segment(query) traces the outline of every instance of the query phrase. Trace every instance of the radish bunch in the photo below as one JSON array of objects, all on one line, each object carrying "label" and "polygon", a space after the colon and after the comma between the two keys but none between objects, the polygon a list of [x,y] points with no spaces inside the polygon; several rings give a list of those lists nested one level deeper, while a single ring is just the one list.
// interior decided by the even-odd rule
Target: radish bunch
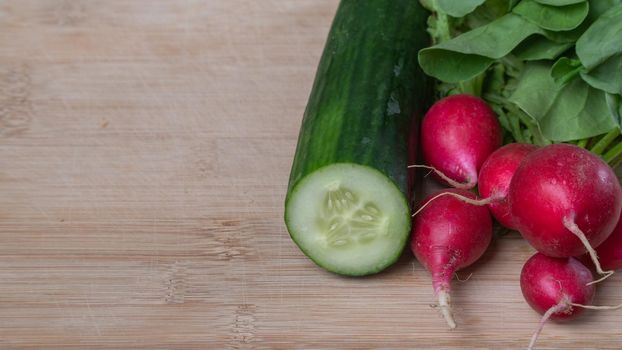
[{"label": "radish bunch", "polygon": [[[431,273],[435,292],[439,299],[439,306],[451,328],[455,327],[448,302],[449,280],[455,271],[473,263],[483,254],[492,234],[489,211],[501,225],[517,230],[539,252],[526,263],[521,276],[521,288],[528,303],[545,317],[531,345],[547,319],[557,320],[574,318],[585,308],[597,308],[590,305],[594,292],[594,284],[611,275],[614,269],[622,267],[622,223],[618,224],[622,208],[622,189],[612,169],[599,157],[580,147],[568,144],[557,144],[540,147],[522,144],[511,144],[501,147],[500,128],[490,109],[482,106],[484,102],[476,97],[460,95],[440,100],[427,113],[422,124],[422,153],[428,165],[412,166],[432,169],[443,182],[462,190],[444,190],[426,199],[415,213],[411,247],[416,256]],[[588,256],[597,273],[604,277],[594,281],[590,270],[573,256],[582,256],[583,261]],[[477,184],[481,200],[463,188],[473,188]],[[611,244],[599,247],[607,238]]]}]

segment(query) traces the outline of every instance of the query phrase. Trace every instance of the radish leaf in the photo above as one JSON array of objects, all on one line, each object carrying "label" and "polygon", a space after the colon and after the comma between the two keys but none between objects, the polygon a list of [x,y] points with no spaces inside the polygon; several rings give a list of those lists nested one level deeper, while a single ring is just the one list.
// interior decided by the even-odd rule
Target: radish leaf
[{"label": "radish leaf", "polygon": [[539,125],[544,137],[553,141],[562,142],[586,138],[602,134],[607,132],[614,128],[617,124],[613,119],[609,110],[604,92],[593,88],[580,79],[574,79],[562,87],[556,84],[550,74],[551,68],[550,64],[538,62],[527,64],[517,87],[509,100],[515,104],[533,118]]},{"label": "radish leaf", "polygon": [[537,2],[544,5],[557,6],[563,6],[575,4],[585,2],[585,0],[534,0]]},{"label": "radish leaf", "polygon": [[544,29],[555,31],[565,31],[573,29],[577,27],[584,21],[588,14],[589,10],[589,5],[586,0],[576,4],[564,6],[552,6],[544,5],[533,0],[522,0],[513,10],[513,12],[520,15],[529,21]]},{"label": "radish leaf", "polygon": [[419,61],[422,68],[427,74],[446,82],[458,82],[470,79],[486,70],[495,60],[507,55],[521,42],[533,34],[543,33],[540,28],[516,15],[508,14],[486,25],[465,33],[453,39],[419,51]]},{"label": "radish leaf", "polygon": [[611,115],[617,125],[618,128],[622,128],[622,96],[618,95],[608,94],[606,96],[606,101]]},{"label": "radish leaf", "polygon": [[558,43],[550,40],[542,36],[531,36],[520,44],[516,48],[512,53],[520,59],[525,61],[548,59],[555,59],[574,45],[571,43]]},{"label": "radish leaf", "polygon": [[615,6],[606,12],[588,28],[582,36],[578,40],[576,46],[576,52],[583,65],[589,70],[594,68],[605,61],[612,56],[617,54],[622,53],[622,3]]},{"label": "radish leaf", "polygon": [[578,76],[583,68],[580,61],[575,59],[570,59],[566,57],[562,57],[554,64],[551,71],[551,75],[554,80],[556,84],[560,85],[560,86],[565,84],[574,78]]},{"label": "radish leaf", "polygon": [[581,76],[586,82],[595,88],[605,91],[612,94],[622,94],[622,53],[611,57],[589,72],[582,72]]},{"label": "radish leaf", "polygon": [[440,10],[453,17],[462,17],[472,12],[479,6],[485,2],[485,0],[462,0],[458,1],[454,0],[437,0],[437,6]]}]

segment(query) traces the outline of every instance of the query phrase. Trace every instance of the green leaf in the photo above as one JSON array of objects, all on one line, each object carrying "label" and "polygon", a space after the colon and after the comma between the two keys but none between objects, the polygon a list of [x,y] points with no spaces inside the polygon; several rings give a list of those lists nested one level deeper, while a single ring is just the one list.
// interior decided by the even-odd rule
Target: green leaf
[{"label": "green leaf", "polygon": [[575,4],[584,2],[587,0],[534,0],[537,2],[544,5],[557,6],[563,6]]},{"label": "green leaf", "polygon": [[[486,0],[483,5],[479,6],[474,11],[463,18],[464,22],[468,28],[477,28],[488,24],[502,17],[511,11],[517,0]],[[457,2],[461,0],[453,0]]]},{"label": "green leaf", "polygon": [[513,14],[508,14],[484,26],[477,28],[452,39],[429,48],[424,49],[419,52],[419,63],[426,74],[446,82],[458,82],[470,79],[486,70],[494,60],[506,56],[521,42],[531,35],[542,32],[539,27]]},{"label": "green leaf", "polygon": [[537,62],[527,64],[516,90],[509,99],[536,121],[545,138],[559,142],[571,141],[599,135],[609,131],[616,126],[611,117],[604,92],[593,88],[580,79],[575,79],[562,87],[556,84],[550,74],[551,68],[550,64]]},{"label": "green leaf", "polygon": [[496,14],[496,19],[506,14],[511,11],[511,10],[516,4],[519,0],[486,0],[483,6],[479,7],[478,10],[486,10],[495,14]]},{"label": "green leaf", "polygon": [[567,31],[553,31],[545,30],[544,35],[549,39],[555,42],[562,43],[571,43],[574,45],[579,38],[585,31],[589,25],[585,20],[580,26],[574,29]]},{"label": "green leaf", "polygon": [[453,17],[462,17],[470,13],[485,2],[485,0],[458,0],[460,1],[452,0],[437,0],[437,7],[444,12],[449,15]]},{"label": "green leaf", "polygon": [[509,98],[510,102],[515,104],[529,115],[536,120],[542,119],[550,108],[561,88],[557,86],[550,76],[550,72],[551,68],[550,64],[538,62],[529,62],[525,67],[514,92]]},{"label": "green leaf", "polygon": [[563,85],[570,81],[574,78],[578,76],[583,68],[580,61],[576,59],[572,59],[565,57],[561,57],[553,66],[551,72],[551,76],[557,85]]},{"label": "green leaf", "polygon": [[607,92],[611,94],[622,94],[622,54],[618,54],[611,57],[589,72],[582,72],[581,76],[585,81],[593,87]]},{"label": "green leaf", "polygon": [[431,49],[431,50],[419,52],[419,61],[423,70],[426,74],[434,77],[442,81],[450,83],[456,83],[470,79],[485,71],[494,61],[494,59],[482,56],[471,54],[465,54],[460,52]]},{"label": "green leaf", "polygon": [[558,43],[550,40],[542,36],[531,36],[516,47],[516,48],[513,52],[519,59],[528,61],[531,60],[554,59],[573,46],[573,43]]},{"label": "green leaf", "polygon": [[510,5],[509,10],[510,10],[521,0],[510,0]]},{"label": "green leaf", "polygon": [[544,29],[555,31],[565,31],[573,29],[577,27],[584,21],[588,14],[589,10],[589,5],[587,1],[565,6],[551,6],[542,4],[533,0],[522,0],[513,10],[513,12],[520,15],[529,21]]},{"label": "green leaf", "polygon": [[613,94],[606,94],[606,100],[610,115],[616,124],[618,128],[622,128],[622,96]]},{"label": "green leaf", "polygon": [[[571,123],[576,122],[578,111],[584,109],[588,99],[589,94],[589,90],[586,84],[582,84],[582,80],[574,80],[559,91],[555,97],[554,102],[544,115],[537,118],[543,131],[546,136],[554,141],[566,141],[584,138],[594,135],[582,135],[580,130],[570,127]],[[567,104],[560,104],[566,100]]]},{"label": "green leaf", "polygon": [[603,14],[613,7],[622,3],[622,0],[590,0],[590,11],[589,16],[592,22],[596,20]]},{"label": "green leaf", "polygon": [[536,62],[526,64],[521,76],[514,92],[509,98],[510,102],[514,103],[533,118],[537,120],[543,118],[546,113],[555,101],[555,97],[560,89],[549,75],[550,71],[550,67],[548,64]]},{"label": "green leaf", "polygon": [[622,3],[610,9],[591,25],[579,39],[576,44],[576,52],[583,65],[589,70],[591,70],[611,57],[622,52]]},{"label": "green leaf", "polygon": [[[556,102],[544,119],[540,121],[542,130],[544,134],[553,140],[562,142],[591,137],[607,132],[615,126],[611,117],[607,106],[605,94],[603,91],[592,88],[579,79],[575,79],[565,87],[558,96]],[[569,103],[577,98],[577,94],[583,91],[587,91],[587,96],[583,104]]]}]

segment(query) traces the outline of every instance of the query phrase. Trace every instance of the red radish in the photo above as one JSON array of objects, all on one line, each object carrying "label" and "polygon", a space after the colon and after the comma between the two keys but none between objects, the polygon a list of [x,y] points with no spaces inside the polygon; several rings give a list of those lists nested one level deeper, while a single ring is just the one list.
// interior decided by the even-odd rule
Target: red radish
[{"label": "red radish", "polygon": [[534,333],[528,348],[532,349],[547,320],[564,321],[575,319],[583,313],[584,309],[611,310],[622,308],[622,304],[614,306],[598,306],[590,305],[594,296],[594,286],[589,283],[592,279],[592,275],[589,269],[578,260],[574,258],[554,258],[546,256],[541,253],[535,253],[525,264],[521,272],[520,283],[522,292],[525,299],[532,308],[543,316],[537,329]]},{"label": "red radish", "polygon": [[554,258],[546,256],[540,253],[535,253],[525,264],[521,272],[520,281],[521,290],[525,299],[534,310],[543,315],[543,317],[537,330],[534,334],[528,349],[532,349],[545,323],[548,319],[561,321],[574,319],[581,314],[592,301],[594,294],[594,286],[588,284],[592,279],[591,271],[575,258]]},{"label": "red radish", "polygon": [[[617,270],[622,268],[622,220],[618,220],[618,223],[611,235],[601,244],[595,249],[599,259],[602,268],[606,270]],[[579,259],[590,267],[591,261],[589,255],[586,254]]]},{"label": "red radish", "polygon": [[449,192],[475,200],[475,195],[468,191],[460,189],[448,189],[430,196],[424,200],[423,208],[414,219],[411,248],[416,257],[432,275],[432,282],[434,290],[439,302],[439,307],[450,328],[456,327],[451,310],[450,295],[450,282],[455,272],[460,269],[469,266],[481,257],[492,239],[492,220],[486,207],[469,204],[452,196],[439,196],[439,194]]},{"label": "red radish", "polygon": [[543,254],[553,257],[567,257],[580,255],[588,251],[599,273],[608,277],[613,271],[602,271],[593,248],[603,242],[613,230],[622,210],[622,190],[612,169],[599,157],[579,147],[568,144],[555,144],[538,149],[527,156],[517,170],[510,184],[509,198],[512,216],[516,228],[530,244]]},{"label": "red radish", "polygon": [[484,163],[480,169],[478,181],[478,189],[481,196],[485,198],[497,198],[500,200],[489,203],[488,206],[492,213],[499,223],[508,228],[514,229],[507,197],[509,190],[510,183],[515,172],[524,158],[530,153],[536,150],[537,146],[529,144],[512,143],[504,146],[492,153]]},{"label": "red radish", "polygon": [[477,97],[468,95],[453,95],[436,102],[429,110],[422,121],[421,130],[421,142],[423,155],[427,163],[439,173],[444,174],[451,186],[467,189],[475,187],[477,183],[478,171],[488,156],[502,144],[501,128],[493,111],[483,100]]},{"label": "red radish", "polygon": [[543,315],[552,308],[562,304],[556,311],[551,313],[549,318],[553,320],[572,320],[585,311],[581,308],[573,308],[571,303],[586,305],[591,303],[594,295],[595,286],[587,284],[593,280],[592,272],[578,260],[574,258],[553,258],[540,253],[535,253],[523,266],[520,279],[521,290],[525,299],[534,310]]}]

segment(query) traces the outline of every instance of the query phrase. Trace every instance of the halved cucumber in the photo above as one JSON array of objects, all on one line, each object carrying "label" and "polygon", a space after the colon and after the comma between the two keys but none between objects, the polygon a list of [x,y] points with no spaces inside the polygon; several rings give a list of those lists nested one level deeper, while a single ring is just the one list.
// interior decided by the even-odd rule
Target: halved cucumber
[{"label": "halved cucumber", "polygon": [[286,210],[286,222],[292,236],[304,253],[321,266],[331,271],[347,275],[362,275],[380,271],[395,261],[402,251],[410,226],[409,206],[403,195],[393,182],[376,169],[351,163],[338,163],[321,168],[300,182],[289,198]]},{"label": "halved cucumber", "polygon": [[365,275],[379,272],[396,261],[404,248],[410,231],[408,162],[416,124],[413,119],[425,108],[431,89],[417,62],[417,51],[428,44],[426,28],[427,14],[416,0],[342,0],[336,14],[318,69],[301,128],[295,157],[292,167],[285,207],[285,220],[291,236],[305,254],[319,265],[330,271],[347,275]]}]

